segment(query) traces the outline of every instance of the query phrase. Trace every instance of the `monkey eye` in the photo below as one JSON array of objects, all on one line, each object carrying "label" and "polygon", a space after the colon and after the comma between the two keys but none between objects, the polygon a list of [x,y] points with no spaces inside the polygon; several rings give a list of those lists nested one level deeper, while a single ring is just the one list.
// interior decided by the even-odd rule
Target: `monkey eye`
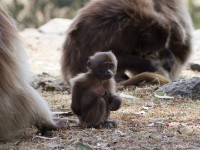
[{"label": "monkey eye", "polygon": [[109,63],[109,68],[113,69],[114,68],[114,64],[112,62],[110,65]]},{"label": "monkey eye", "polygon": [[106,62],[105,64],[106,68],[113,69],[114,68],[114,64],[109,62]]},{"label": "monkey eye", "polygon": [[152,37],[152,33],[144,33],[141,35],[141,39],[151,39]]},{"label": "monkey eye", "polygon": [[89,67],[90,69],[91,65],[91,61],[89,59],[87,62],[87,67]]}]

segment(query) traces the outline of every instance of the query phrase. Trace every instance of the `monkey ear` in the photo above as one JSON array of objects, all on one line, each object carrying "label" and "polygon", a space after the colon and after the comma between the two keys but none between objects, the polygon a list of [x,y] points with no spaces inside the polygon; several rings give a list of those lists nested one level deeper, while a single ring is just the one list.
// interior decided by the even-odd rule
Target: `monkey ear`
[{"label": "monkey ear", "polygon": [[87,66],[89,70],[91,67],[91,60],[90,58],[87,62]]},{"label": "monkey ear", "polygon": [[181,24],[175,21],[172,23],[172,27],[171,31],[172,29],[171,33],[173,38],[175,38],[175,40],[181,42],[181,43],[185,43],[185,42],[187,38],[187,34],[185,30]]}]

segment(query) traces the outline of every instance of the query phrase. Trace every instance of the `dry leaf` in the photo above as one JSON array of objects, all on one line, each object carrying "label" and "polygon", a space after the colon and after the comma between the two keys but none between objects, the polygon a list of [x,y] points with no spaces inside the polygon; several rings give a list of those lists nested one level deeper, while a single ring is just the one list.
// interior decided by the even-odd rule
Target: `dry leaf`
[{"label": "dry leaf", "polygon": [[123,98],[137,100],[138,100],[140,99],[134,96],[130,95],[129,95],[122,93],[121,92],[119,96]]},{"label": "dry leaf", "polygon": [[170,96],[168,96],[164,93],[154,93],[154,96],[161,99],[174,99],[174,97]]}]

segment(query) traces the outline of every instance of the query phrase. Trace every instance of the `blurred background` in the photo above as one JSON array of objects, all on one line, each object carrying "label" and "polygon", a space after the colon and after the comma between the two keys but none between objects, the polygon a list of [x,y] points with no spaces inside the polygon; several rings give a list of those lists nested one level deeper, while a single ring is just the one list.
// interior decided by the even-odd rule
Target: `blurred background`
[{"label": "blurred background", "polygon": [[[12,15],[18,22],[21,26],[22,30],[24,28],[36,27],[36,28],[54,18],[73,18],[76,14],[77,10],[84,6],[84,5],[88,0],[29,0],[0,0],[1,5],[6,5],[10,11]],[[188,8],[194,23],[194,27],[197,29],[200,28],[200,0],[183,0]]]}]

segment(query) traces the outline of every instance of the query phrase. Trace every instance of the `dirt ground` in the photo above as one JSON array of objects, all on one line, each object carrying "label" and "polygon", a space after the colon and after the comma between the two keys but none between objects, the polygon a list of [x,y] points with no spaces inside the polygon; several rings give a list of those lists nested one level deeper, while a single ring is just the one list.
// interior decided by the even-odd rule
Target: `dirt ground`
[{"label": "dirt ground", "polygon": [[[59,116],[69,121],[69,128],[65,130],[55,131],[53,138],[46,138],[38,136],[36,128],[30,128],[22,131],[13,140],[6,143],[0,143],[0,150],[68,150],[72,150],[76,149],[83,150],[97,149],[102,150],[128,150],[126,149],[135,150],[169,150],[173,149],[184,150],[195,150],[200,149],[200,101],[193,101],[188,98],[168,99],[162,99],[154,97],[154,92],[160,85],[146,85],[144,84],[137,87],[134,86],[118,91],[118,94],[125,94],[129,96],[129,98],[123,98],[123,103],[121,108],[117,111],[111,113],[110,120],[116,120],[118,124],[118,128],[108,129],[83,129],[77,126],[77,117],[71,113],[70,106],[71,98],[69,89],[62,91],[47,91],[41,88],[37,89],[48,102],[53,112],[54,111],[59,111],[70,112],[67,114]],[[22,34],[25,39],[30,39],[25,42],[32,70],[35,75],[45,72],[52,75],[55,80],[60,80],[59,61],[60,59],[61,47],[63,40],[55,42],[55,38],[50,38],[46,41],[40,42],[40,36],[37,38],[27,38],[28,35]],[[182,72],[181,76],[200,76],[200,73],[187,70]]]}]

